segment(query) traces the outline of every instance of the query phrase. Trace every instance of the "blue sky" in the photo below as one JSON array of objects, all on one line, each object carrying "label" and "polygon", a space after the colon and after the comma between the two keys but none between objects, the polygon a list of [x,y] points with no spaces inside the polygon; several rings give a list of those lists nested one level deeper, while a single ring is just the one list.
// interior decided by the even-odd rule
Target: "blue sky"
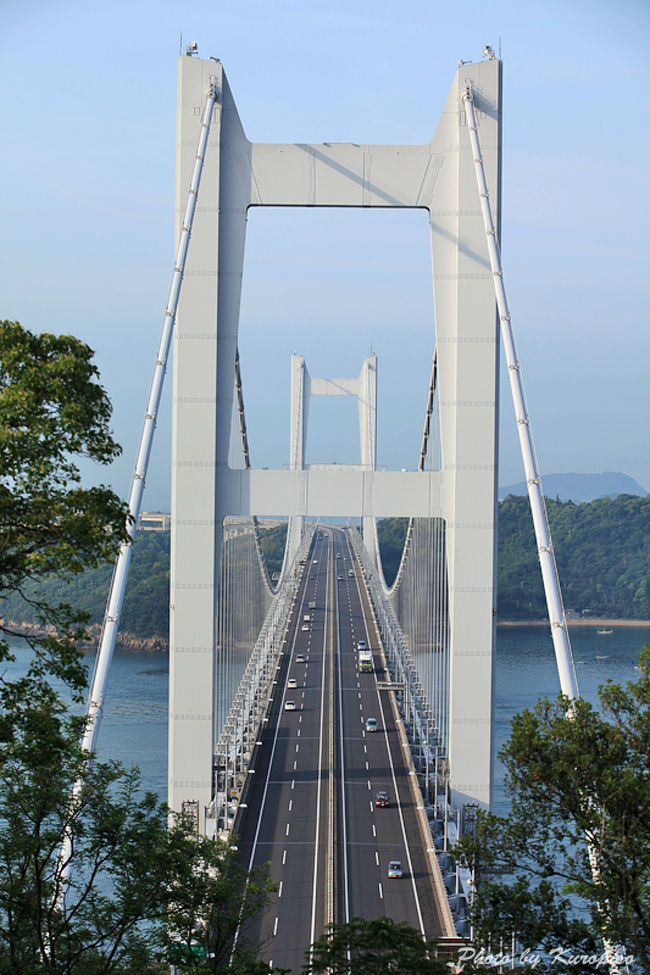
[{"label": "blue sky", "polygon": [[[650,490],[648,375],[650,362],[648,164],[650,8],[640,0],[547,2],[357,2],[129,1],[3,0],[0,10],[3,151],[0,157],[0,315],[35,330],[70,331],[91,344],[114,405],[114,429],[125,456],[107,476],[121,493],[127,492],[171,275],[174,195],[176,69],[179,41],[198,40],[201,56],[222,59],[250,140],[421,143],[430,140],[460,58],[478,60],[485,44],[502,47],[504,63],[503,256],[509,298],[542,472],[623,470]],[[356,375],[371,344],[379,356],[379,463],[391,467],[412,467],[417,455],[430,361],[432,305],[426,220],[422,213],[257,210],[249,221],[241,329],[242,368],[254,466],[281,466],[288,459],[289,357],[293,350],[306,354],[313,375]],[[355,419],[350,402],[314,403],[312,461],[356,459]],[[166,397],[145,498],[145,509],[169,507],[169,401]],[[501,431],[501,483],[517,482],[522,476],[509,393],[504,389]]]}]

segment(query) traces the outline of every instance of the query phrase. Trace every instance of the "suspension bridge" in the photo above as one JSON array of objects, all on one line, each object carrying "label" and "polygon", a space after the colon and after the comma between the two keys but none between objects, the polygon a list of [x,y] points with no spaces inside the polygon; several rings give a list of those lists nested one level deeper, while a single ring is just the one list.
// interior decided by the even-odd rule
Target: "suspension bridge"
[{"label": "suspension bridge", "polygon": [[[489,50],[481,62],[460,64],[432,140],[427,145],[257,144],[247,140],[222,64],[199,58],[192,46],[179,60],[177,171],[177,258],[129,505],[137,519],[166,363],[174,341],[169,744],[169,805],[194,819],[197,831],[210,835],[239,834],[241,854],[250,865],[269,862],[278,894],[253,933],[271,961],[299,971],[305,949],[332,922],[388,914],[448,943],[470,934],[467,915],[473,879],[453,863],[448,848],[490,801],[491,779],[497,459],[498,369],[501,337],[510,378],[562,690],[573,697],[578,693],[503,282],[498,245],[501,136],[501,63]],[[299,354],[291,359],[290,464],[287,470],[257,470],[251,465],[238,351],[238,329],[247,211],[258,206],[422,208],[429,215],[435,319],[431,324],[431,375],[423,399],[422,445],[410,471],[377,471],[377,359],[370,355],[354,378],[317,378]],[[355,396],[358,402],[360,461],[357,465],[308,466],[305,461],[311,396]],[[93,751],[130,556],[126,545],[118,558],[91,695],[86,747]],[[396,581],[387,587],[378,550],[376,518],[407,516],[407,537]],[[280,579],[272,586],[261,555],[259,517],[288,517],[287,542]]]}]

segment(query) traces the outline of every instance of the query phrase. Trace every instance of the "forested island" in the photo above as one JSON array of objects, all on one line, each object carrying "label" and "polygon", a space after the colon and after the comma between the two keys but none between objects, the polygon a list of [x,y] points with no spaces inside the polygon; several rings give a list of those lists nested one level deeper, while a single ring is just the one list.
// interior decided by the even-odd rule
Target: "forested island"
[{"label": "forested island", "polygon": [[[596,618],[650,620],[650,498],[621,495],[613,499],[603,498],[581,504],[546,500],[566,609]],[[510,495],[499,504],[498,561],[498,620],[542,620],[545,616],[545,606],[528,498]],[[121,621],[121,631],[142,639],[157,638],[163,645],[168,633],[169,551],[169,532],[142,532],[137,535]],[[113,566],[106,565],[62,582],[52,575],[47,580],[47,600],[64,600],[89,613],[91,623],[101,623]],[[408,519],[382,519],[377,525],[385,575],[389,584],[394,578],[398,567]],[[280,569],[287,527],[280,525],[262,532],[262,545],[270,576]],[[0,614],[4,619],[27,623],[37,622],[28,602],[16,594],[0,604]]]}]

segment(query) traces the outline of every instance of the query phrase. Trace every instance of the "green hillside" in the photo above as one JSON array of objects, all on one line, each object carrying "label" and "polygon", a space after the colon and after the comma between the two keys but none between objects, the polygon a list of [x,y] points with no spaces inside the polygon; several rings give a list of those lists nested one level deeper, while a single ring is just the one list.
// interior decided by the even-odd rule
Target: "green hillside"
[{"label": "green hillside", "polygon": [[[626,619],[650,619],[650,495],[643,497],[620,495],[615,498],[602,498],[579,505],[547,499],[546,503],[566,609],[581,612],[588,609],[595,616]],[[545,615],[545,604],[528,498],[510,495],[500,503],[498,535],[497,610],[499,619],[542,619]],[[377,526],[386,580],[391,583],[397,571],[407,524],[407,519],[384,519]]]},{"label": "green hillside", "polygon": [[[604,498],[578,505],[546,499],[566,608],[581,612],[588,609],[594,616],[625,619],[650,619],[650,497],[620,496],[614,499]],[[546,613],[528,499],[510,495],[499,504],[498,581],[498,615],[500,619],[542,619]],[[169,533],[141,532],[136,539],[120,629],[139,637],[166,637],[168,629],[169,575]],[[102,621],[112,568],[106,565],[63,583],[53,576],[48,585],[48,599],[65,600],[90,612],[91,623]],[[382,519],[377,526],[386,580],[393,581],[398,566],[408,519]],[[287,527],[282,525],[263,532],[262,545],[270,574],[280,570]],[[0,604],[0,616],[19,622],[36,622],[28,604],[16,596]]]}]

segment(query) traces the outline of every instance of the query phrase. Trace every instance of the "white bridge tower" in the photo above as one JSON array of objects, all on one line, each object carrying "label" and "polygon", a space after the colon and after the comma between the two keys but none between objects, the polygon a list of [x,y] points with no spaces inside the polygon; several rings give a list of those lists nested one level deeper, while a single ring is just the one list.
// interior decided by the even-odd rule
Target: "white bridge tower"
[{"label": "white bridge tower", "polygon": [[[449,749],[451,798],[456,802],[490,802],[494,612],[498,365],[499,346],[493,284],[463,98],[471,85],[487,184],[498,230],[501,121],[501,62],[495,59],[459,66],[432,141],[426,145],[256,144],[247,140],[221,63],[187,56],[180,58],[177,159],[177,236],[192,172],[206,91],[216,83],[217,93],[176,326],[174,343],[169,802],[175,810],[187,801],[206,807],[212,798],[212,770],[215,745],[215,640],[223,519],[231,515],[364,518],[402,515],[445,519],[450,643]],[[366,412],[361,419],[362,464],[341,470],[303,469],[304,445],[299,393],[294,394],[291,470],[232,470],[228,464],[247,210],[253,206],[422,208],[429,215],[435,315],[430,334],[437,353],[442,469],[435,471],[376,471],[375,459],[374,373],[367,363],[359,381]],[[312,380],[311,394],[327,392],[323,385],[337,380]],[[302,377],[304,397],[305,366],[294,362],[296,382]]]}]

